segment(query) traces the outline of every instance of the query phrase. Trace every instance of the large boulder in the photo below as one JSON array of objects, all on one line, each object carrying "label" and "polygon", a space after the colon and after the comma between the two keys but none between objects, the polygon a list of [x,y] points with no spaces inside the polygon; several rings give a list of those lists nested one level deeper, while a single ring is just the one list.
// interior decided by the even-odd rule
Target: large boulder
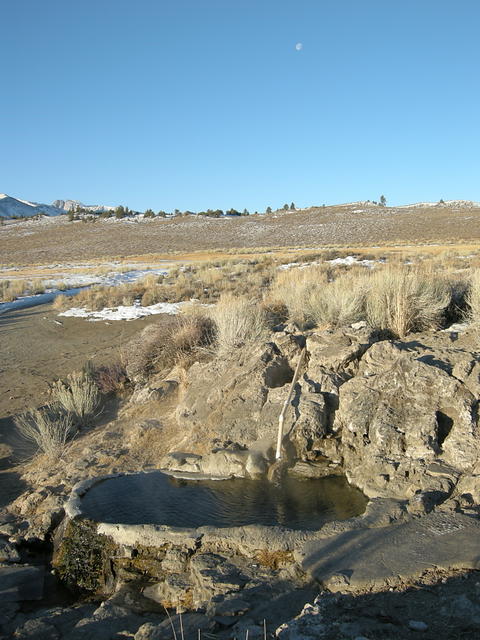
[{"label": "large boulder", "polygon": [[433,359],[426,358],[415,350],[406,349],[404,343],[384,341],[372,346],[363,358],[357,375],[341,387],[338,413],[335,418],[334,431],[341,440],[345,469],[349,478],[369,495],[409,498],[419,490],[438,492],[448,494],[452,487],[451,474],[429,474],[428,467],[431,463],[440,462],[460,472],[471,473],[478,457],[478,439],[476,413],[477,400],[463,383],[451,375]]}]

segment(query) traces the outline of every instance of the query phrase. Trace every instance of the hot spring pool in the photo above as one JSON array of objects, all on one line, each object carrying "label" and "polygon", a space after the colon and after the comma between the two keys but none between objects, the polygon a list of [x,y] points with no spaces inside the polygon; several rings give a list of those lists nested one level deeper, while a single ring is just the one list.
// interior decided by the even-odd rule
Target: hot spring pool
[{"label": "hot spring pool", "polygon": [[368,500],[360,491],[350,486],[344,477],[329,477],[317,479],[300,479],[284,477],[278,485],[265,479],[189,480],[177,479],[159,471],[108,478],[100,481],[87,491],[82,499],[81,516],[97,522],[116,524],[155,524],[173,527],[197,528],[202,526],[225,527],[237,527],[252,524],[283,527],[300,530],[316,530],[330,520],[343,520],[363,513]]}]

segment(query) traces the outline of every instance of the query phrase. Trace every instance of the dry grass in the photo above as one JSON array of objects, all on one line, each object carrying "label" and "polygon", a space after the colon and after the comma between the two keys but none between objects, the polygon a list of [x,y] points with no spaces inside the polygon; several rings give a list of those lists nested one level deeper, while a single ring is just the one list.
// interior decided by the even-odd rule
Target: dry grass
[{"label": "dry grass", "polygon": [[64,310],[72,306],[85,308],[96,311],[121,305],[130,305],[137,300],[143,307],[165,302],[180,302],[195,299],[205,303],[217,302],[222,293],[233,292],[238,295],[245,295],[254,292],[260,298],[261,292],[267,288],[274,274],[271,259],[236,261],[231,260],[197,265],[190,265],[182,269],[172,269],[168,276],[150,274],[136,282],[119,286],[97,286],[86,288],[71,298],[60,296],[52,303],[55,309]]},{"label": "dry grass", "polygon": [[303,268],[294,268],[278,272],[269,292],[269,297],[273,300],[284,303],[288,309],[289,319],[301,326],[308,325],[335,327],[346,325],[362,318],[363,312],[367,278],[364,267],[348,267],[340,266],[335,268],[327,263]]},{"label": "dry grass", "polygon": [[245,297],[238,297],[231,294],[224,294],[212,311],[212,316],[217,329],[216,344],[219,355],[225,355],[240,347],[246,349],[259,344],[267,340],[269,336],[269,331],[265,312],[260,305]]},{"label": "dry grass", "polygon": [[[403,337],[407,332],[431,329],[439,326],[448,307],[451,315],[455,313],[453,301],[455,290],[461,291],[461,281],[453,286],[453,275],[445,266],[431,261],[420,267],[406,266],[403,258],[394,265],[379,266],[371,273],[357,266],[347,269],[322,266],[303,269],[295,268],[278,274],[271,287],[269,298],[287,306],[290,319],[300,325],[312,325],[324,328],[334,328],[351,324],[359,320],[366,320],[372,328],[390,331],[393,335]],[[444,273],[434,271],[442,266]]]},{"label": "dry grass", "polygon": [[167,375],[175,365],[180,365],[186,369],[196,360],[202,357],[214,340],[215,330],[211,319],[201,314],[189,314],[184,316],[163,318],[156,324],[149,325],[136,337],[123,348],[122,357],[128,377],[133,382],[145,381],[153,375]]},{"label": "dry grass", "polygon": [[451,301],[451,290],[445,278],[437,276],[432,272],[425,272],[403,268],[386,268],[372,275],[366,298],[365,313],[368,323],[374,328],[389,331],[399,337],[404,337],[408,332],[425,330],[438,328],[443,314]]},{"label": "dry grass", "polygon": [[85,425],[94,415],[100,404],[100,396],[98,387],[92,377],[84,372],[77,372],[69,375],[66,380],[59,380],[53,383],[50,390],[52,401],[62,407],[66,412],[71,414],[79,425]]},{"label": "dry grass", "polygon": [[326,287],[328,283],[330,270],[327,266],[321,265],[301,269],[297,268],[278,271],[269,291],[268,297],[273,300],[285,304],[288,309],[289,319],[297,324],[302,325],[308,321],[308,301],[317,293]]},{"label": "dry grass", "polygon": [[317,326],[325,326],[334,328],[351,324],[362,319],[364,314],[365,300],[368,288],[368,276],[361,274],[357,275],[343,275],[324,285],[312,288],[305,299],[305,312],[307,319]]},{"label": "dry grass", "polygon": [[25,293],[27,289],[27,284],[25,281],[17,280],[12,281],[8,280],[0,281],[0,302],[10,302],[14,300]]},{"label": "dry grass", "polygon": [[476,325],[480,324],[480,269],[475,269],[470,273],[469,285],[466,298],[467,306],[466,319]]},{"label": "dry grass", "polygon": [[59,412],[57,408],[52,405],[47,405],[47,407],[40,409],[35,409],[27,412],[16,417],[14,421],[21,435],[27,440],[34,443],[48,458],[52,460],[60,458],[64,453],[68,442],[75,433],[75,429],[72,417],[69,413]]},{"label": "dry grass", "polygon": [[40,279],[28,280],[19,279],[17,280],[0,280],[0,302],[11,302],[24,295],[33,295],[43,293],[45,292],[45,287],[43,283]]},{"label": "dry grass", "polygon": [[[319,252],[312,251],[295,256],[289,251],[276,255],[260,254],[239,260],[232,258],[194,264],[173,270],[166,276],[149,275],[136,283],[114,287],[95,287],[81,292],[72,300],[60,298],[54,303],[56,307],[82,306],[96,310],[137,301],[146,306],[162,302],[178,302],[193,299],[212,304],[228,294],[260,302],[270,327],[288,319],[302,326],[339,327],[365,318],[375,328],[390,330],[394,335],[404,335],[405,331],[418,330],[435,326],[443,312],[445,299],[449,294],[446,279],[455,277],[460,282],[468,264],[464,256],[452,251],[443,252],[431,251],[426,253],[405,249],[388,252],[380,248],[356,252],[358,259],[377,260],[373,275],[364,266],[356,265],[330,264],[330,260],[352,254],[350,250],[330,249]],[[293,260],[301,265],[290,269],[278,269],[281,265]]]}]

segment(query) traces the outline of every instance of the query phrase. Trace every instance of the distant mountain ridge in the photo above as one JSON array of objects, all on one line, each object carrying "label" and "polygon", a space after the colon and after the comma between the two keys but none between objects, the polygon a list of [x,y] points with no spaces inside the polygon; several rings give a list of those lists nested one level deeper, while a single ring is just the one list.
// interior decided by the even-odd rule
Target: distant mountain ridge
[{"label": "distant mountain ridge", "polygon": [[3,218],[26,217],[32,217],[39,214],[54,216],[64,213],[64,211],[54,206],[27,201],[14,198],[5,194],[0,194],[0,217]]},{"label": "distant mountain ridge", "polygon": [[86,205],[79,201],[75,200],[55,200],[52,204],[53,207],[60,209],[65,212],[74,211],[80,208],[88,211],[95,212],[101,212],[107,210],[113,210],[116,208],[112,206],[102,205]]},{"label": "distant mountain ridge", "polygon": [[[70,199],[66,200],[60,199],[54,200],[51,205],[43,204],[17,198],[4,194],[0,194],[0,218],[6,219],[20,217],[32,217],[39,214],[50,216],[56,216],[75,211],[79,209],[91,213],[100,213],[104,211],[114,211],[116,207],[107,205],[86,205],[79,201]],[[391,210],[392,214],[396,210],[414,209],[442,207],[456,211],[460,209],[480,208],[480,203],[467,200],[441,200],[437,202],[421,202],[391,207],[386,206],[386,210]],[[338,208],[362,207],[368,210],[379,210],[383,208],[377,202],[365,201],[358,201],[327,206]],[[305,211],[319,208],[318,205],[301,209]],[[286,213],[282,210],[277,210],[274,214]]]},{"label": "distant mountain ridge", "polygon": [[108,210],[114,210],[115,207],[103,205],[85,205],[78,201],[74,200],[56,200],[50,205],[20,199],[12,197],[6,194],[0,194],[0,218],[31,217],[39,214],[51,216],[57,216],[79,208],[84,209],[93,213]]}]

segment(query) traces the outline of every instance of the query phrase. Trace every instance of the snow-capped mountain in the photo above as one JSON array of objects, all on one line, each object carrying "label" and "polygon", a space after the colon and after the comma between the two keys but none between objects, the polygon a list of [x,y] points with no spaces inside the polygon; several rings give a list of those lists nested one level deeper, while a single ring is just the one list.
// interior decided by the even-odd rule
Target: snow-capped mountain
[{"label": "snow-capped mountain", "polygon": [[111,210],[113,211],[115,207],[104,205],[86,205],[76,200],[55,200],[52,204],[53,207],[60,209],[67,212],[72,210],[76,210],[80,208],[92,212],[99,212]]},{"label": "snow-capped mountain", "polygon": [[103,205],[87,205],[75,200],[56,200],[50,205],[33,202],[12,197],[6,194],[0,194],[0,218],[31,217],[40,214],[51,216],[57,216],[76,209],[81,208],[93,213],[97,213],[107,210],[114,210],[115,207]]},{"label": "snow-capped mountain", "polygon": [[40,214],[55,216],[64,213],[64,211],[54,206],[27,201],[14,198],[5,194],[0,194],[0,218],[10,218],[19,216],[24,217],[31,217]]}]

